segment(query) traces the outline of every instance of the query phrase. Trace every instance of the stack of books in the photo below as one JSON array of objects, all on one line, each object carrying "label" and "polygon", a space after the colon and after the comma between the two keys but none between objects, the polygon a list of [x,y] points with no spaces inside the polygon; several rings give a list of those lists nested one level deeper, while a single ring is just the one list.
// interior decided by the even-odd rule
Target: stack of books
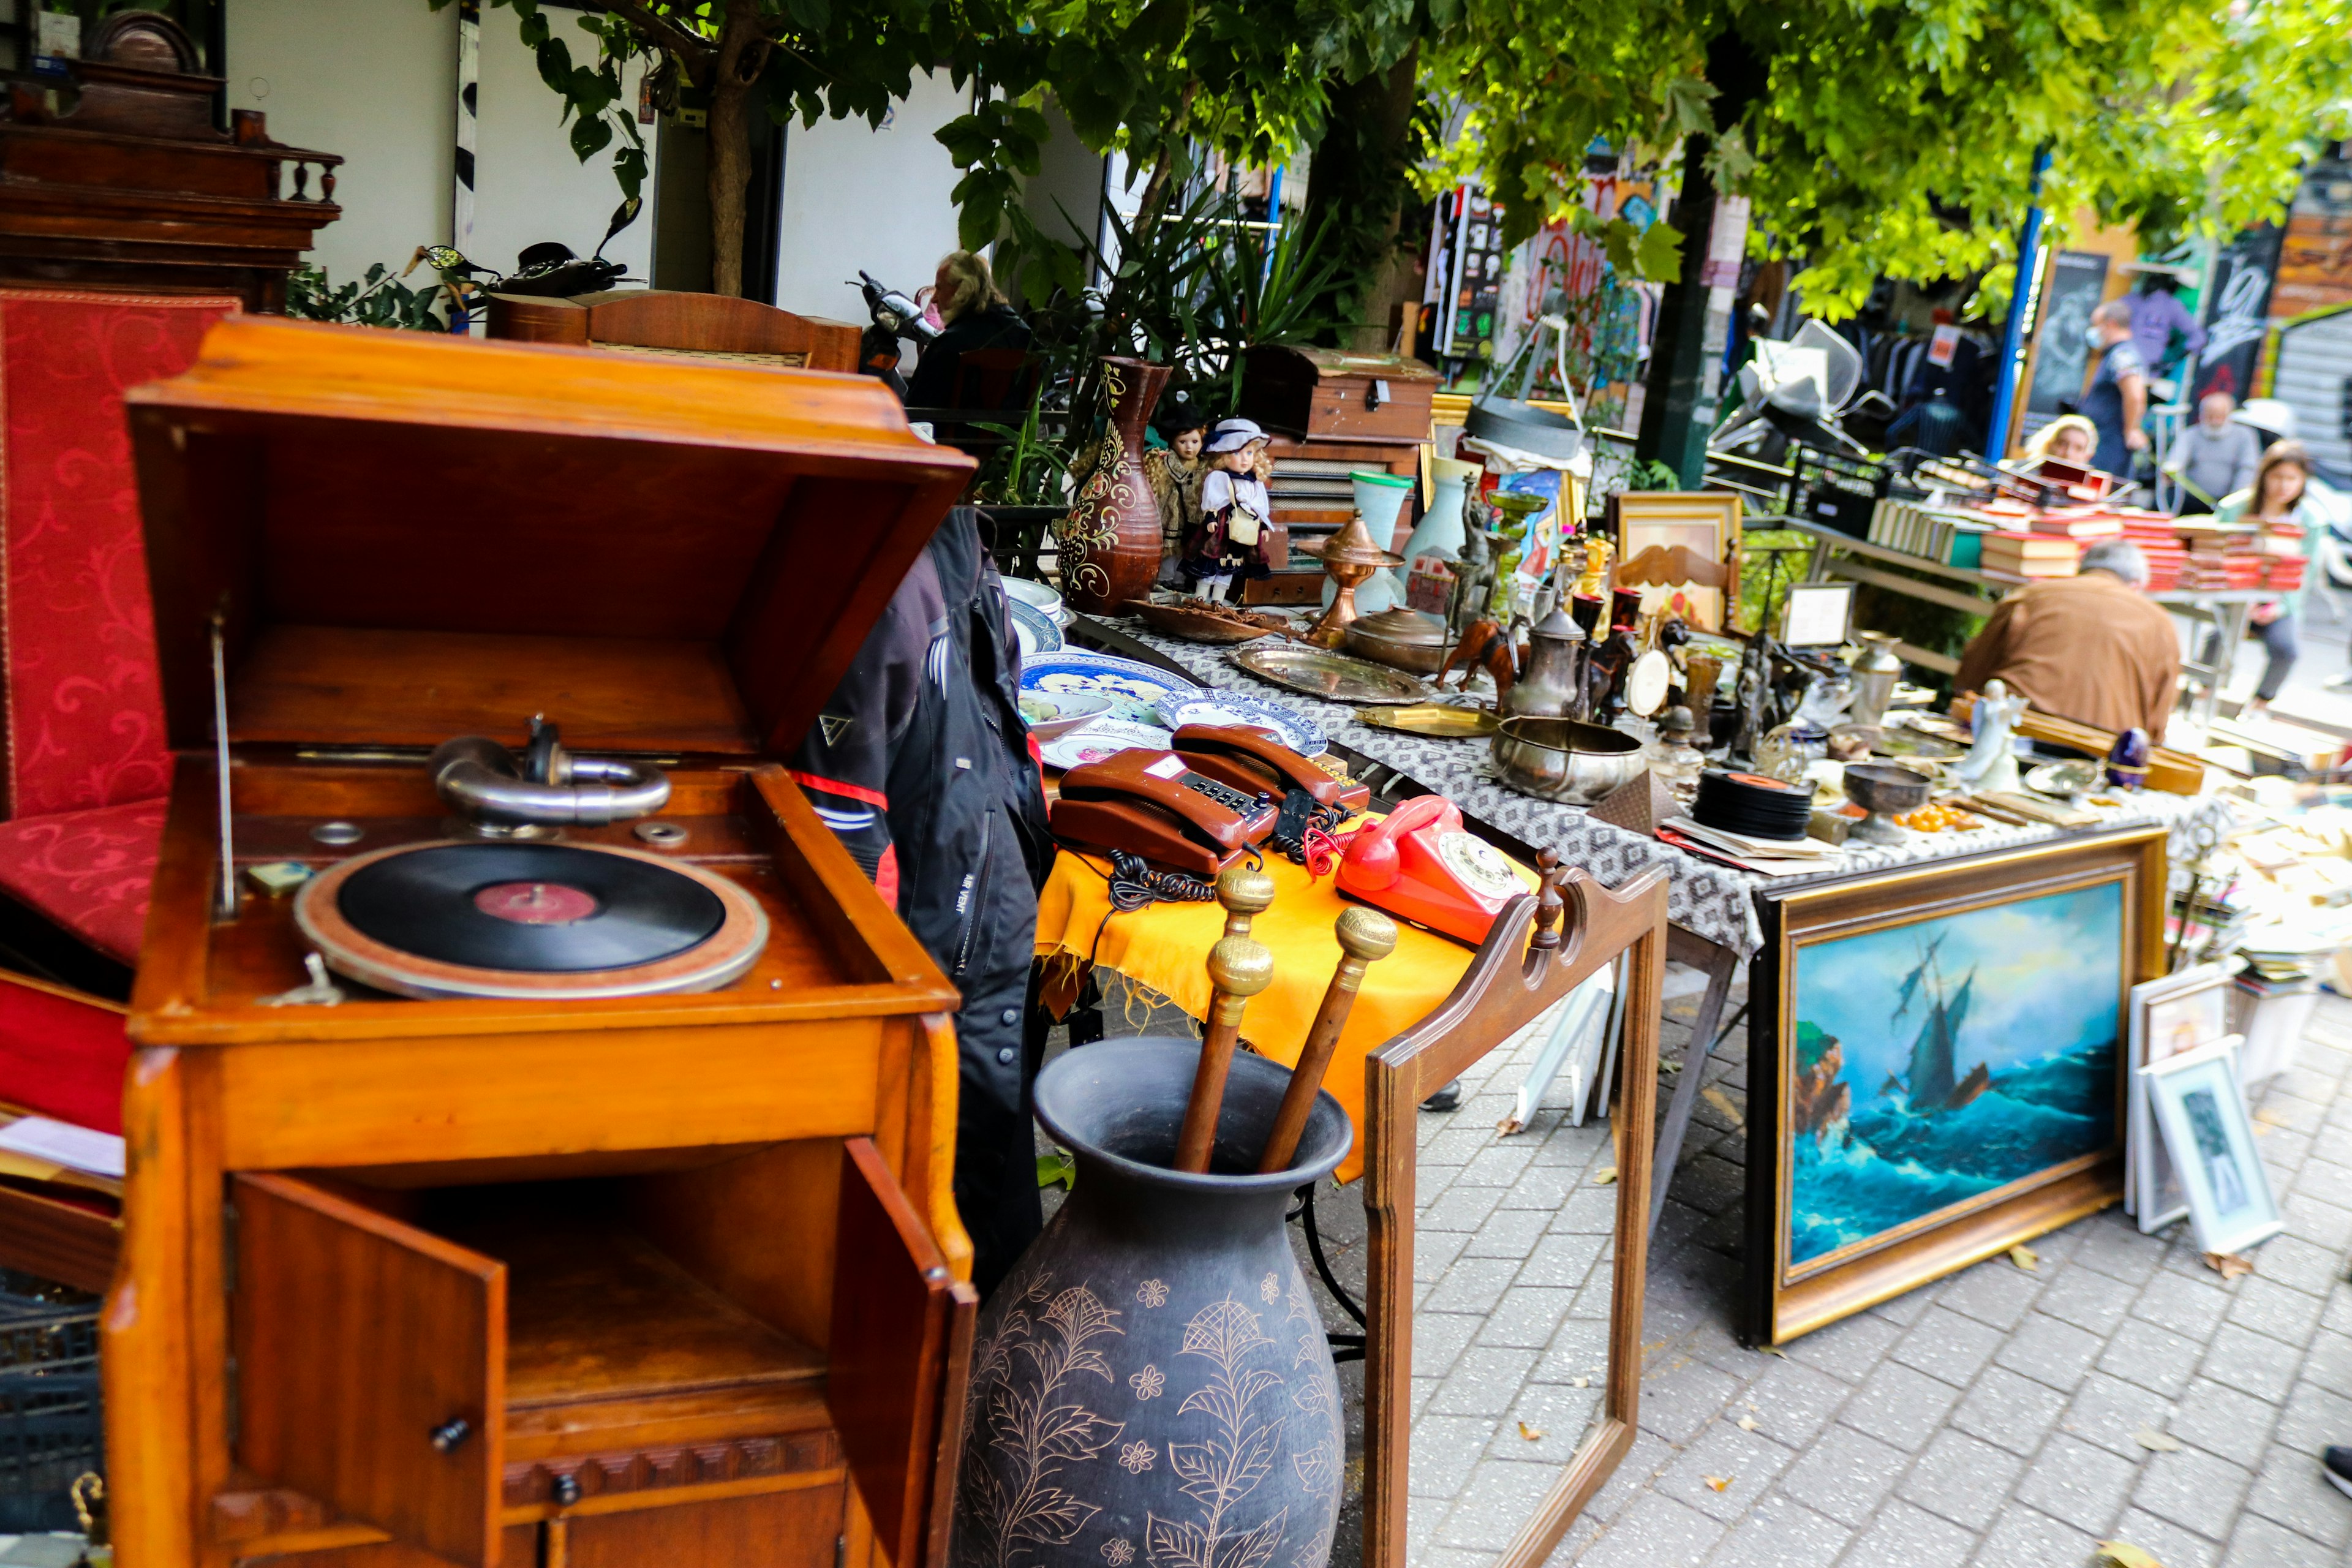
[{"label": "stack of books", "polygon": [[1984,535],[1979,569],[1986,576],[2019,583],[2077,575],[2080,549],[2071,538],[2051,536],[2029,531],[2001,530]]},{"label": "stack of books", "polygon": [[2122,536],[2125,532],[2124,520],[2119,517],[2095,509],[2068,509],[2044,511],[2031,519],[2029,530],[2038,535],[2073,540],[2081,545]]},{"label": "stack of books", "polygon": [[2262,557],[2265,569],[2263,586],[2284,594],[2296,591],[2302,584],[2307,564],[2305,558],[2298,555],[2266,554]]},{"label": "stack of books", "polygon": [[1882,498],[1874,505],[1867,537],[1870,542],[1958,567],[1973,568],[1979,564],[1981,539],[1997,526],[1979,514],[1966,510],[1930,507],[1922,503]]}]

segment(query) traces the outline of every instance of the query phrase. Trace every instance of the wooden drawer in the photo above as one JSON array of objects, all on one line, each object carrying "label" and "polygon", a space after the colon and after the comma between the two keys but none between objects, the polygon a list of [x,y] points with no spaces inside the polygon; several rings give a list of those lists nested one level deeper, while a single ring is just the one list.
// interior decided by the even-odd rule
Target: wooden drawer
[{"label": "wooden drawer", "polygon": [[[852,1476],[893,1562],[918,1568],[948,1502],[935,1492],[942,1442],[952,1450],[975,1296],[951,1278],[931,1237],[867,1139],[696,1152],[700,1163],[551,1180],[537,1161],[523,1180],[438,1187],[367,1186],[336,1175],[243,1173],[230,1177],[234,1458],[248,1482],[215,1502],[215,1535],[245,1557],[358,1525],[465,1568],[493,1568],[509,1527],[583,1509],[603,1519],[709,1507],[714,1492],[754,1490],[804,1524],[827,1507],[837,1526],[843,1473]],[[717,1543],[709,1558],[665,1553],[642,1559],[686,1565],[754,1561]],[[831,1531],[815,1555],[772,1559],[824,1568],[834,1551]]]}]

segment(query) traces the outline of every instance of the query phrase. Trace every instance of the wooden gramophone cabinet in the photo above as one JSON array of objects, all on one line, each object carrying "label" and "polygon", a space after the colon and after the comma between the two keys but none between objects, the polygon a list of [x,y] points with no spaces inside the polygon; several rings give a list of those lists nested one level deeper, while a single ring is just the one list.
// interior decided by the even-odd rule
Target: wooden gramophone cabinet
[{"label": "wooden gramophone cabinet", "polygon": [[[971,466],[917,439],[877,382],[233,317],[213,330],[191,371],[130,393],[175,783],[130,1022],[128,1225],[103,1346],[115,1537],[124,1568],[280,1559],[305,1568],[919,1565],[941,1555],[974,1300],[951,1193],[955,993],[776,763],[812,720]],[[266,1002],[307,980],[289,903],[250,887],[253,864],[334,859],[447,832],[421,764],[427,747],[463,733],[519,744],[538,712],[579,752],[650,759],[669,771],[676,853],[753,891],[771,922],[766,946],[746,975],[717,992],[572,1001],[400,999],[354,986],[339,1005]],[[220,626],[238,909],[223,915],[213,647]],[[646,848],[627,824],[565,830],[571,842]],[[313,835],[330,820],[360,830],[348,846]]]}]

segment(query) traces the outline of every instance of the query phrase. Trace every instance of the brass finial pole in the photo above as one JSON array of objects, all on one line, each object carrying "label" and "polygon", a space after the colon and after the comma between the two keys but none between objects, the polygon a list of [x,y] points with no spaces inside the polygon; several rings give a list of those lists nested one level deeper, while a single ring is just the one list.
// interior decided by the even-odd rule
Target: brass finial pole
[{"label": "brass finial pole", "polygon": [[1397,943],[1397,928],[1388,917],[1367,908],[1352,907],[1341,913],[1335,929],[1343,953],[1325,994],[1276,1117],[1257,1171],[1267,1174],[1288,1168],[1369,964],[1391,954]]},{"label": "brass finial pole", "polygon": [[1243,864],[1236,864],[1224,870],[1216,879],[1216,896],[1227,912],[1223,934],[1228,937],[1248,937],[1254,916],[1270,907],[1276,893],[1274,879],[1264,871],[1253,869]]},{"label": "brass finial pole", "polygon": [[1216,892],[1227,913],[1227,933],[1213,946],[1207,963],[1214,991],[1194,1081],[1179,1139],[1174,1169],[1193,1173],[1207,1172],[1229,1070],[1247,999],[1266,988],[1273,976],[1272,952],[1246,934],[1251,918],[1272,901],[1272,879],[1236,867],[1220,876]]}]

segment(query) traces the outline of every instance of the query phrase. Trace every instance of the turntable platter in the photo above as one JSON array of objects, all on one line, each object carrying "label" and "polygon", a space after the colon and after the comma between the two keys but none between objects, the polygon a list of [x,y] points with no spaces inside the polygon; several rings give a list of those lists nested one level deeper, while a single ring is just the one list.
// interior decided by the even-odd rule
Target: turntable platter
[{"label": "turntable platter", "polygon": [[534,842],[496,844],[450,841],[395,847],[341,863],[304,886],[294,909],[296,922],[333,970],[373,986],[411,996],[588,997],[711,989],[741,974],[765,942],[767,922],[755,900],[740,887],[698,868],[632,850]]}]

